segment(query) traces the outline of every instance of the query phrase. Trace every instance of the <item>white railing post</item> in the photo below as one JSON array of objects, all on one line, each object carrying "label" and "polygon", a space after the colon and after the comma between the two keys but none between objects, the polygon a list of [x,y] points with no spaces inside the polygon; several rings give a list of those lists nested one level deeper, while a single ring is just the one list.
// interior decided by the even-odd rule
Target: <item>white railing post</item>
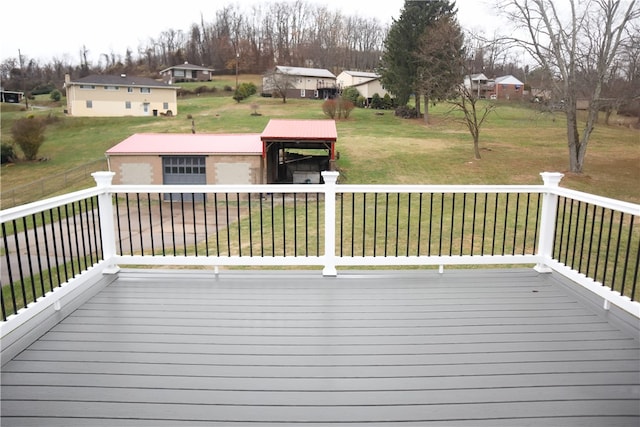
[{"label": "white railing post", "polygon": [[335,232],[336,210],[336,185],[339,172],[333,171],[324,171],[321,173],[324,180],[325,188],[324,194],[325,198],[325,223],[324,227],[325,239],[325,245],[324,252],[325,264],[323,270],[323,276],[337,276],[337,272],[335,262],[335,253],[336,237]]},{"label": "white railing post", "polygon": [[110,188],[112,184],[112,179],[115,173],[103,171],[97,172],[91,174],[96,182],[98,188],[103,190],[98,196],[98,200],[100,219],[101,236],[102,242],[103,255],[107,265],[103,272],[106,274],[114,274],[120,269],[113,261],[116,254],[116,247],[113,203]]},{"label": "white railing post", "polygon": [[548,273],[553,270],[544,263],[544,259],[550,259],[554,256],[552,254],[555,235],[555,223],[558,201],[558,197],[552,188],[557,188],[564,174],[552,172],[544,172],[540,174],[543,180],[546,190],[543,194],[540,228],[538,239],[538,254],[539,260],[534,269],[539,272],[544,273]]}]

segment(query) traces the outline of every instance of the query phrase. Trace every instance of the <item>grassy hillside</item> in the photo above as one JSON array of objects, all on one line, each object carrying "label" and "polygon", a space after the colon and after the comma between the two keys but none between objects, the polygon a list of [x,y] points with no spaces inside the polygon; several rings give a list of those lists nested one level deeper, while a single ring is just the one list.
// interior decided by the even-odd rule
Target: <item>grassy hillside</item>
[{"label": "grassy hillside", "polygon": [[[474,160],[470,135],[456,115],[447,114],[447,106],[437,106],[431,109],[432,123],[427,126],[420,120],[405,120],[394,117],[393,112],[355,109],[349,119],[337,122],[339,161],[342,182],[356,183],[467,184],[541,184],[539,173],[543,171],[567,171],[568,163],[564,119],[561,114],[541,114],[529,105],[499,104],[495,114],[491,115],[481,131],[482,160]],[[78,118],[64,116],[62,105],[26,112],[14,105],[2,104],[1,139],[3,143],[11,143],[10,127],[15,119],[29,115],[54,115],[60,119],[48,127],[45,142],[38,155],[47,161],[23,162],[1,168],[2,192],[41,178],[53,177],[75,167],[104,158],[104,151],[132,134],[143,132],[191,132],[192,120],[198,133],[213,132],[218,133],[261,132],[270,118],[325,119],[319,100],[289,100],[284,105],[280,99],[253,97],[238,104],[222,89],[224,85],[235,85],[235,75],[209,84],[218,87],[216,93],[178,99],[178,114],[173,117]],[[562,186],[629,201],[640,202],[640,133],[627,126],[601,124],[594,132],[588,149],[585,169],[582,175],[566,174]],[[69,190],[92,185],[91,177],[69,184]],[[256,76],[241,76],[240,81],[256,81]],[[261,116],[250,115],[256,105]],[[188,84],[186,90],[202,84]],[[614,116],[611,123],[619,122]]]}]

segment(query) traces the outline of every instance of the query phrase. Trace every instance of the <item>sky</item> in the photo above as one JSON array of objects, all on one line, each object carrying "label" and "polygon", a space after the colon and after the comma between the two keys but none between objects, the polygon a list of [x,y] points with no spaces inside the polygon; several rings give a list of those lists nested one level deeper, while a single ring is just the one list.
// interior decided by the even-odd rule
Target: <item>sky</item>
[{"label": "sky", "polygon": [[[89,51],[91,61],[95,63],[101,53],[123,55],[129,47],[137,57],[137,47],[168,29],[187,31],[193,23],[199,23],[202,15],[206,23],[214,20],[216,11],[227,5],[237,5],[242,8],[257,4],[257,0],[191,0],[175,3],[150,2],[143,0],[112,0],[104,2],[69,0],[62,2],[46,0],[24,1],[25,0],[4,1],[2,8],[3,22],[0,26],[0,62],[11,57],[18,58],[19,51],[25,57],[45,63],[50,62],[53,58],[66,60],[74,64],[79,63],[79,53],[84,45]],[[303,0],[308,4],[322,6],[341,11],[344,15],[376,18],[385,23],[390,23],[392,18],[398,18],[405,0]],[[493,33],[496,22],[492,8],[496,1],[480,0],[457,0],[458,18],[462,28],[484,31],[489,35]],[[275,0],[289,2],[292,0]]]}]

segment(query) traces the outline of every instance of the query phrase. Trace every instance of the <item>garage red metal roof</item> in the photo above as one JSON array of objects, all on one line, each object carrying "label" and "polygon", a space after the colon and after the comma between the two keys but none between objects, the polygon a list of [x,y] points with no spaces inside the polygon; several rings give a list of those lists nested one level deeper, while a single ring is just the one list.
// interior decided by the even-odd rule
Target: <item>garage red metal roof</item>
[{"label": "garage red metal roof", "polygon": [[108,150],[106,155],[159,154],[262,154],[263,147],[259,134],[195,134],[145,133],[143,134],[134,134]]},{"label": "garage red metal roof", "polygon": [[271,119],[264,130],[261,135],[262,140],[312,140],[337,141],[337,132],[334,120],[299,120]]}]

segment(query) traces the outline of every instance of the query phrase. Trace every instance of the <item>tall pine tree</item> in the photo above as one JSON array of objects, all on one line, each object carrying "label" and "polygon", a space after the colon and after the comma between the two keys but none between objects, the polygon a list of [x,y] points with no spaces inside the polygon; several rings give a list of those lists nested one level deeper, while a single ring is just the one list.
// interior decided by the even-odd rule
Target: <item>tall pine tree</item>
[{"label": "tall pine tree", "polygon": [[420,95],[418,82],[418,72],[422,65],[417,57],[419,43],[426,28],[434,23],[439,16],[446,15],[455,15],[455,3],[447,0],[426,0],[420,1],[406,0],[399,19],[394,19],[384,44],[385,50],[381,59],[381,65],[379,71],[382,77],[382,82],[388,90],[396,96],[398,105],[403,106],[407,105],[412,94],[416,95],[416,108],[420,113]]}]

